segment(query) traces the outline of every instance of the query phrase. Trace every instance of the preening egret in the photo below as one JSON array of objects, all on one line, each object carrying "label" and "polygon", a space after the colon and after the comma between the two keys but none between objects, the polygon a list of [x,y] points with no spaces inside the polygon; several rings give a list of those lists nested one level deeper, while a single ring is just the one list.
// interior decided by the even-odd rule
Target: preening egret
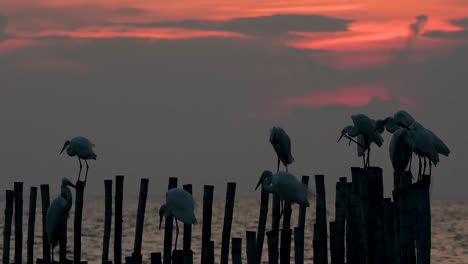
[{"label": "preening egret", "polygon": [[284,164],[287,172],[288,168],[288,164],[291,164],[294,160],[294,159],[291,153],[291,142],[290,138],[286,133],[281,127],[273,127],[270,134],[270,138],[269,140],[273,147],[277,155],[278,159],[277,167],[277,171],[279,171],[280,161]]},{"label": "preening egret", "polygon": [[408,130],[404,128],[400,128],[394,132],[391,139],[389,146],[389,153],[390,159],[392,163],[393,168],[397,176],[401,179],[410,161],[412,154],[412,145],[413,143]]},{"label": "preening egret", "polygon": [[[338,143],[342,137],[346,137],[351,140],[355,142],[358,146],[358,156],[363,156],[364,168],[366,168],[369,166],[370,146],[373,142],[380,147],[383,143],[383,139],[381,135],[380,135],[383,131],[383,127],[377,129],[376,125],[376,121],[363,114],[351,115],[351,118],[354,125],[350,125],[343,128],[340,137],[339,136]],[[367,149],[367,162],[364,153]],[[358,137],[358,141],[351,139],[354,137]]]},{"label": "preening egret", "polygon": [[67,186],[75,188],[75,185],[71,181],[63,177],[61,185],[61,195],[54,199],[47,210],[46,221],[48,240],[51,246],[52,262],[53,260],[53,253],[54,247],[58,244],[61,239],[66,238],[66,223],[69,212],[72,206],[72,195],[70,190]]},{"label": "preening egret", "polygon": [[60,153],[61,154],[66,149],[67,154],[72,157],[77,156],[79,161],[80,169],[79,168],[78,182],[80,181],[80,177],[82,166],[81,160],[83,159],[86,164],[86,172],[85,181],[86,183],[89,167],[87,160],[91,159],[96,160],[96,155],[93,150],[94,144],[88,139],[82,136],[78,136],[70,140],[65,141],[64,145]]},{"label": "preening egret", "polygon": [[378,120],[376,125],[376,129],[379,129],[384,126],[388,132],[393,133],[398,129],[401,127],[409,127],[415,120],[407,111],[403,110],[399,110],[392,116],[394,117],[388,117],[383,120]]},{"label": "preening egret", "polygon": [[163,216],[167,217],[171,215],[175,217],[176,227],[176,238],[175,247],[177,250],[177,242],[179,230],[177,220],[181,221],[185,224],[196,224],[196,219],[194,213],[194,201],[192,195],[188,192],[183,189],[179,188],[173,188],[168,190],[166,194],[166,203],[161,206],[159,210],[160,221],[159,230],[161,227]]},{"label": "preening egret", "polygon": [[[275,174],[268,170],[265,170],[262,174],[257,185],[256,186],[255,191],[262,183],[262,188],[266,191],[272,193],[277,193],[282,201],[287,202],[291,204],[297,203],[302,206],[309,207],[308,196],[311,194],[308,189],[306,185],[301,182],[292,174],[288,172],[283,171],[279,171]],[[284,212],[284,204],[280,207],[282,207],[282,212]]]}]

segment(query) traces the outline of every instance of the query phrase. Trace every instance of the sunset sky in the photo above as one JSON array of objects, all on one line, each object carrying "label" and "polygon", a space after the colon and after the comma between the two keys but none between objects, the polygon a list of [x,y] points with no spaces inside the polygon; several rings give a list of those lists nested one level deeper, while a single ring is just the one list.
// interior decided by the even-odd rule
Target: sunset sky
[{"label": "sunset sky", "polygon": [[[468,83],[468,0],[387,1],[369,0],[278,0],[140,1],[120,0],[0,0],[0,149],[1,191],[12,187],[14,181],[24,180],[26,186],[50,183],[54,189],[64,175],[76,180],[78,161],[58,154],[64,141],[76,135],[88,136],[95,144],[99,159],[91,164],[89,191],[98,195],[103,189],[102,180],[118,174],[129,175],[126,193],[136,194],[140,177],[149,177],[155,195],[162,193],[169,176],[179,177],[182,183],[194,183],[201,190],[202,184],[215,184],[221,195],[227,181],[237,181],[240,193],[254,195],[254,186],[263,169],[275,169],[275,154],[269,142],[269,128],[279,124],[291,135],[295,160],[290,170],[297,175],[325,174],[328,193],[334,194],[334,184],[340,176],[349,176],[351,166],[361,166],[361,160],[356,155],[356,147],[335,143],[342,128],[351,123],[350,114],[365,113],[374,118],[384,118],[399,109],[407,109],[423,124],[438,134],[451,148],[451,157],[443,157],[434,172],[434,195],[438,198],[466,198],[468,133],[466,102]],[[387,194],[390,190],[392,175],[387,146],[390,139],[387,133],[382,149],[373,148],[371,164],[383,167]]]}]

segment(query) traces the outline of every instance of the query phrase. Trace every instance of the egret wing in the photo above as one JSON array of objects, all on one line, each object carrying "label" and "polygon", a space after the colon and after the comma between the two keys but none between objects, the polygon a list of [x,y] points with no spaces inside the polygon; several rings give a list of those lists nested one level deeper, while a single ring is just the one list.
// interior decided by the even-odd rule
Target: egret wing
[{"label": "egret wing", "polygon": [[194,213],[194,203],[192,195],[184,190],[179,188],[175,188],[168,191],[166,195],[166,206],[175,217],[179,220],[186,224],[192,224],[196,223],[196,219]]}]

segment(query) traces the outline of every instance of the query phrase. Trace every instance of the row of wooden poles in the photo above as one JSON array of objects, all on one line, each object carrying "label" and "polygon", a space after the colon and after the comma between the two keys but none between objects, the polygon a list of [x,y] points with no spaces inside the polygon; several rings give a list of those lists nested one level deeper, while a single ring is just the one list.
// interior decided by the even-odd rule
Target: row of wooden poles
[{"label": "row of wooden poles", "polygon": [[[430,224],[429,177],[424,174],[423,181],[412,184],[412,176],[408,172],[402,179],[395,177],[394,183],[393,200],[383,197],[382,169],[375,167],[366,169],[352,168],[352,182],[347,182],[347,177],[342,177],[336,184],[335,221],[327,223],[324,175],[315,175],[316,197],[316,211],[312,243],[313,263],[324,264],[331,260],[331,264],[356,264],[379,263],[387,264],[430,263]],[[266,234],[268,250],[268,263],[290,263],[292,236],[294,236],[294,263],[304,263],[304,250],[308,250],[304,239],[306,208],[300,206],[297,226],[291,229],[291,206],[286,204],[283,216],[282,228],[280,230],[280,201],[278,195],[272,194],[272,214],[271,229],[266,231],[270,194],[262,190],[257,231],[246,231],[246,248],[247,264],[261,264],[264,239]],[[102,257],[102,263],[122,264],[122,215],[124,176],[116,176],[115,183],[114,240],[114,261],[109,260],[109,250],[112,216],[112,180],[105,180],[105,214]],[[6,190],[6,200],[3,255],[3,264],[9,263],[11,226],[14,207],[15,233],[14,263],[22,263],[23,183],[15,181],[13,190]],[[232,263],[242,263],[242,237],[231,237],[236,187],[236,183],[230,181],[227,186],[220,259],[221,264],[228,263],[230,250]],[[191,225],[183,225],[183,249],[172,251],[173,217],[167,217],[165,223],[163,252],[155,252],[150,255],[151,263],[193,263],[193,252],[191,248]],[[212,207],[214,186],[204,185],[201,253],[201,263],[215,263],[214,254],[214,242],[211,238]],[[125,257],[125,263],[142,263],[141,247],[149,179],[141,179],[139,198],[136,220],[134,247],[132,255]],[[60,263],[88,263],[81,260],[81,225],[83,202],[83,190],[77,189],[75,203],[74,236],[74,252],[73,261],[66,258],[66,240],[60,242],[59,249]],[[46,216],[49,203],[49,185],[41,185],[43,254],[42,259],[37,259],[37,263],[51,263],[50,246],[47,241],[46,224]],[[27,264],[34,263],[33,249],[37,187],[31,187],[28,225],[27,254]],[[177,178],[170,177],[168,189],[177,187]],[[186,191],[192,193],[192,184],[182,185]],[[302,176],[302,182],[308,186],[310,176]]]}]

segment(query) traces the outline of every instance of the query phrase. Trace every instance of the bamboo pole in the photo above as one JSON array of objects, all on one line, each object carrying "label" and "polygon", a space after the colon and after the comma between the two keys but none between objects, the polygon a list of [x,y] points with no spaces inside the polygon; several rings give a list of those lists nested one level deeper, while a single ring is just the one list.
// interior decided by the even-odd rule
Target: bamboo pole
[{"label": "bamboo pole", "polygon": [[172,259],[172,263],[175,264],[183,264],[184,262],[184,254],[183,250],[174,250],[173,252]]},{"label": "bamboo pole", "polygon": [[150,258],[151,256],[151,264],[160,264],[162,263],[161,259],[162,257],[160,252],[154,252],[156,253],[151,253]]},{"label": "bamboo pole", "polygon": [[[299,208],[298,225],[298,227],[300,227],[304,229],[305,225],[306,211],[307,207],[301,206]],[[309,176],[302,176],[301,182],[308,188],[309,180]]]},{"label": "bamboo pole", "polygon": [[268,263],[271,264],[277,264],[278,262],[279,257],[278,246],[277,248],[278,242],[278,238],[277,233],[272,230],[266,232],[268,245]]},{"label": "bamboo pole", "polygon": [[[171,263],[172,253],[172,239],[173,225],[173,221],[174,217],[172,215],[168,215],[165,220],[164,233],[164,247],[163,264],[167,264]],[[172,189],[173,188],[177,188],[177,178],[175,177],[170,177],[169,179],[168,186],[168,190]]]},{"label": "bamboo pole", "polygon": [[49,195],[49,185],[45,184],[41,184],[43,185],[40,185],[41,192],[41,196],[42,218],[42,231],[43,253],[43,257],[42,261],[47,262],[45,263],[50,263],[50,245],[48,240],[47,229],[47,222],[46,220],[48,207],[49,207],[50,200]]},{"label": "bamboo pole", "polygon": [[257,232],[257,236],[256,240],[257,246],[257,263],[260,264],[261,262],[262,255],[263,249],[263,244],[265,236],[267,218],[268,214],[269,197],[269,193],[262,188],[261,193],[260,209],[258,225]]},{"label": "bamboo pole", "polygon": [[6,190],[5,194],[6,198],[5,203],[5,210],[4,212],[5,218],[3,234],[3,258],[2,263],[5,264],[9,264],[10,260],[10,243],[11,231],[12,219],[13,211],[14,195],[14,191],[10,190]]},{"label": "bamboo pole", "polygon": [[283,264],[288,264],[290,261],[291,239],[291,234],[292,232],[290,227],[291,215],[292,211],[290,202],[283,201],[284,205],[283,222],[283,228],[281,229],[280,252],[280,263]]},{"label": "bamboo pole", "polygon": [[112,180],[104,180],[105,190],[105,216],[104,229],[103,242],[102,263],[105,264],[109,259],[109,250],[110,234],[111,228],[112,206]]},{"label": "bamboo pole", "polygon": [[417,214],[418,238],[418,254],[417,256],[418,264],[430,264],[431,238],[431,220],[430,197],[429,189],[430,185],[430,175],[423,175],[422,182],[419,184],[416,195],[417,195]]},{"label": "bamboo pole", "polygon": [[356,255],[357,251],[355,250],[356,246],[355,240],[357,239],[357,235],[356,226],[354,222],[353,223],[354,218],[353,203],[354,200],[352,194],[352,186],[355,185],[351,182],[346,183],[346,217],[347,215],[346,222],[346,264],[352,264],[356,263]]},{"label": "bamboo pole", "polygon": [[14,216],[15,220],[15,255],[14,259],[16,264],[22,263],[22,256],[23,234],[23,229],[22,231],[23,225],[23,182],[14,182],[14,192],[15,196],[14,200],[15,208]]},{"label": "bamboo pole", "polygon": [[360,174],[363,173],[364,169],[357,167],[351,168],[352,174],[352,180],[351,203],[351,216],[350,223],[352,226],[352,230],[354,242],[353,249],[352,257],[353,257],[350,261],[351,263],[362,264],[367,264],[367,254],[366,235],[364,227],[362,223],[361,203],[360,192]]},{"label": "bamboo pole", "polygon": [[203,263],[210,264],[214,264],[214,242],[215,241],[211,240],[206,244],[205,251],[205,256],[206,262]]},{"label": "bamboo pole", "polygon": [[256,232],[254,231],[246,231],[246,243],[247,263],[250,264],[254,264],[257,262],[256,249]]},{"label": "bamboo pole", "polygon": [[28,228],[27,249],[27,263],[30,264],[34,263],[34,241],[35,219],[36,206],[37,192],[37,187],[31,187],[30,190],[29,210],[28,219]]},{"label": "bamboo pole", "polygon": [[316,195],[317,193],[316,204],[316,223],[314,224],[313,243],[314,264],[324,264],[328,263],[328,257],[327,234],[327,228],[326,205],[326,197],[324,179],[324,175],[315,175]]},{"label": "bamboo pole", "polygon": [[206,248],[210,242],[211,234],[212,212],[212,208],[213,196],[214,186],[210,185],[206,185],[204,186],[203,209],[203,215],[202,238],[202,249],[201,264],[207,263],[209,261],[206,257],[205,254]]},{"label": "bamboo pole", "polygon": [[84,198],[84,194],[85,182],[79,181],[78,181],[76,185],[75,199],[75,203],[74,226],[74,255],[73,259],[74,263],[81,263],[81,241],[82,219],[82,215]]},{"label": "bamboo pole", "polygon": [[345,225],[347,205],[346,202],[346,197],[347,177],[341,177],[337,183],[336,186],[335,212],[335,219],[336,239],[335,244],[336,249],[335,252],[336,256],[335,257],[335,263],[339,263],[344,264],[345,258]]},{"label": "bamboo pole", "polygon": [[114,223],[115,227],[114,236],[114,264],[122,264],[122,247],[121,243],[122,239],[122,225],[123,219],[122,221],[123,213],[123,190],[124,176],[116,176],[115,202],[115,206]]},{"label": "bamboo pole", "polygon": [[240,238],[233,237],[232,240],[232,253],[231,251],[232,257],[232,263],[235,264],[241,264],[242,262],[242,239]]},{"label": "bamboo pole", "polygon": [[338,249],[338,245],[337,230],[337,223],[335,222],[331,222],[329,223],[330,237],[329,242],[330,246],[331,264],[335,264],[340,263],[338,257],[338,252],[337,254]]},{"label": "bamboo pole", "polygon": [[148,187],[149,179],[142,177],[140,185],[139,200],[138,204],[136,222],[135,234],[134,249],[132,256],[133,263],[137,264],[141,264],[142,261],[141,248],[143,234],[143,230],[145,213],[146,203],[148,191]]},{"label": "bamboo pole", "polygon": [[[183,244],[183,248],[185,252],[185,258],[189,258],[188,255],[188,254],[192,255],[192,259],[193,257],[193,253],[189,253],[187,252],[191,251],[191,239],[192,229],[192,225],[188,224],[184,224],[184,229]],[[183,189],[191,194],[192,194],[192,185],[190,184],[185,184],[187,185],[183,185]]]},{"label": "bamboo pole", "polygon": [[[271,231],[275,233],[275,235],[276,239],[271,241],[272,244],[269,243],[268,245],[269,251],[272,250],[275,252],[279,252],[278,245],[279,247],[279,235],[280,215],[280,198],[278,194],[276,193],[272,193],[272,216],[271,227]],[[272,248],[276,248],[276,250],[274,249]]]},{"label": "bamboo pole", "polygon": [[298,264],[303,264],[304,262],[304,228],[302,227],[295,227],[294,230],[294,241],[295,259],[295,263]]},{"label": "bamboo pole", "polygon": [[222,234],[221,253],[221,259],[220,264],[228,264],[229,252],[231,229],[233,217],[234,204],[235,200],[236,184],[235,182],[228,182],[227,185],[226,197],[225,208],[224,221]]}]

